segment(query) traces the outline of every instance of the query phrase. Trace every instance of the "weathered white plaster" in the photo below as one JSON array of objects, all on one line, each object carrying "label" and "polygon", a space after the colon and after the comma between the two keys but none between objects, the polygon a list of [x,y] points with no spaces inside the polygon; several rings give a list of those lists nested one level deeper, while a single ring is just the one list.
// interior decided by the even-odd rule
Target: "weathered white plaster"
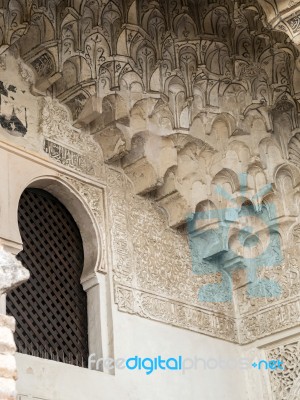
[{"label": "weathered white plaster", "polygon": [[15,257],[0,247],[0,296],[7,292],[8,289],[12,289],[18,285],[26,281],[29,277],[29,272],[22,265],[20,261],[17,261]]}]

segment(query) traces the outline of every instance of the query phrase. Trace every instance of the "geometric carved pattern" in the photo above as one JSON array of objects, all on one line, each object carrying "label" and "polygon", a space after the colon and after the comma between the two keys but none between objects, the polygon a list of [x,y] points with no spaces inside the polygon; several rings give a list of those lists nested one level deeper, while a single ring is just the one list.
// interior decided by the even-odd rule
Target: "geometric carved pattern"
[{"label": "geometric carved pattern", "polygon": [[52,101],[47,96],[40,101],[41,110],[40,127],[41,132],[44,138],[44,151],[54,160],[68,167],[88,175],[101,176],[102,172],[102,166],[101,149],[90,135],[87,135],[83,132],[79,132],[73,128],[69,121],[69,116],[67,110],[56,101]]},{"label": "geometric carved pattern", "polygon": [[300,395],[300,342],[296,340],[294,342],[274,348],[268,351],[267,354],[269,360],[278,360],[283,361],[284,370],[277,369],[269,373],[270,375],[271,387],[273,395],[273,400],[298,400]]},{"label": "geometric carved pattern", "polygon": [[[201,286],[210,283],[216,283],[221,278],[216,274],[199,276],[192,273],[189,247],[185,235],[166,226],[164,217],[159,211],[154,202],[133,194],[129,182],[124,174],[111,168],[109,172],[108,179],[113,258],[113,267],[115,287],[115,300],[120,311],[139,315],[148,318],[239,343],[248,343],[290,327],[298,326],[300,322],[299,304],[300,277],[297,257],[291,257],[275,268],[261,268],[258,272],[259,276],[279,282],[283,291],[279,298],[248,298],[246,285],[241,285],[233,293],[239,308],[234,311],[232,302],[212,303],[199,302],[198,291]],[[289,243],[296,255],[298,250],[293,243]],[[289,246],[285,249],[292,255]],[[278,196],[278,207],[280,201]]]},{"label": "geometric carved pattern", "polygon": [[127,185],[126,176],[117,171],[110,169],[108,179],[110,196],[109,201],[111,214],[113,267],[115,286],[115,299],[120,311],[136,314],[146,318],[159,321],[236,342],[237,336],[235,321],[233,317],[233,307],[231,303],[202,304],[198,302],[197,294],[199,287],[203,284],[216,281],[219,277],[201,276],[194,275],[191,270],[189,247],[185,236],[167,227],[165,220],[155,205],[151,205],[148,200],[133,195],[130,191],[130,185]]},{"label": "geometric carved pattern", "polygon": [[7,296],[7,311],[17,319],[17,328],[15,338],[19,352],[81,366],[86,366],[88,353],[87,328],[87,315],[86,294],[83,290],[80,281],[83,263],[83,250],[81,237],[78,228],[71,215],[59,201],[47,192],[37,189],[26,189],[22,194],[19,205],[19,225],[23,243],[23,249],[17,257],[30,272],[30,279]]},{"label": "geometric carved pattern", "polygon": [[97,269],[97,271],[105,273],[107,272],[108,263],[109,262],[105,261],[108,253],[108,246],[109,246],[107,238],[108,234],[105,229],[106,222],[105,219],[105,196],[104,189],[98,186],[96,187],[88,183],[86,183],[78,179],[75,179],[61,173],[61,178],[67,180],[67,181],[77,193],[81,198],[84,203],[86,203],[89,209],[92,213],[96,220],[95,223],[95,227],[101,232],[99,232],[101,239],[101,244],[99,244],[99,250],[101,253],[101,260],[100,264]]}]

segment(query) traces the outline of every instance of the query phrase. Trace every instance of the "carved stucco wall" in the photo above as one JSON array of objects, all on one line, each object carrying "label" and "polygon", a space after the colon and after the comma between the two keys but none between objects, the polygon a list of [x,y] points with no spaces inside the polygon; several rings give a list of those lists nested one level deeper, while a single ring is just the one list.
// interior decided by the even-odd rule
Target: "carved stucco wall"
[{"label": "carved stucco wall", "polygon": [[[111,205],[111,220],[113,224],[112,238],[115,245],[114,253],[116,257],[114,261],[116,290],[116,298],[120,310],[169,323],[242,343],[246,343],[282,330],[299,325],[299,278],[297,255],[299,251],[299,244],[290,231],[284,247],[285,261],[281,265],[270,268],[261,268],[258,275],[273,279],[281,285],[282,292],[279,298],[249,298],[246,285],[242,285],[234,291],[234,299],[237,307],[234,311],[233,303],[200,303],[198,299],[198,290],[202,285],[220,281],[220,275],[196,276],[191,269],[191,257],[186,234],[175,232],[166,225],[165,217],[152,200],[137,198],[132,192],[131,185],[125,175],[118,171],[110,170],[109,182]],[[288,223],[288,230],[296,222]]]},{"label": "carved stucco wall", "polygon": [[275,400],[295,400],[299,398],[300,392],[299,366],[300,348],[299,338],[292,341],[267,350],[267,356],[271,359],[278,359],[283,361],[285,368],[283,371],[278,370],[274,371],[270,371],[270,375],[273,398]]},{"label": "carved stucco wall", "polygon": [[[252,350],[247,356],[251,355],[256,362],[260,360],[281,360],[285,369],[268,370],[264,370],[264,368],[252,370],[250,374],[251,386],[251,391],[250,400],[254,399],[258,397],[265,400],[295,400],[299,399],[300,390],[299,371],[299,335],[297,334],[290,337],[281,339],[273,343],[267,345],[263,345],[260,349]],[[261,385],[263,388],[262,392],[257,391],[257,387]]]},{"label": "carved stucco wall", "polygon": [[[275,32],[264,22],[271,17],[255,1],[229,2],[220,1],[190,2],[125,2],[70,1],[66,7],[58,2],[17,2],[1,1],[1,7],[11,29],[2,30],[2,55],[1,59],[3,86],[1,94],[2,139],[84,174],[107,185],[108,205],[106,217],[109,221],[112,250],[111,254],[115,297],[118,310],[239,343],[247,343],[300,324],[299,274],[298,270],[299,246],[299,209],[300,167],[298,103],[300,88],[297,50],[288,36],[291,32]],[[282,292],[279,298],[249,299],[244,274],[234,276],[233,303],[200,303],[198,297],[199,287],[221,281],[221,274],[196,275],[192,272],[190,252],[186,233],[177,227],[184,225],[188,213],[205,210],[208,203],[217,209],[228,207],[228,202],[214,191],[218,184],[238,201],[252,201],[258,210],[274,203],[284,261],[271,268],[261,268],[258,273],[281,284]],[[106,216],[100,215],[97,190],[87,189],[74,179],[72,183],[83,195],[100,220]],[[18,77],[23,78],[24,88],[15,87],[9,79],[13,65],[18,65]],[[272,184],[272,191],[255,202],[255,195],[265,184]],[[248,173],[248,180],[242,196],[238,173]],[[11,124],[12,108],[23,125]],[[10,45],[17,62],[4,50]],[[277,18],[274,13],[272,27],[280,27]],[[294,12],[296,4],[290,4],[287,9]]]},{"label": "carved stucco wall", "polygon": [[291,37],[295,43],[300,44],[300,2],[297,0],[259,0],[260,4],[264,8],[268,21],[272,27],[283,31]]},{"label": "carved stucco wall", "polygon": [[[287,327],[299,324],[299,315],[297,307],[299,282],[296,257],[298,253],[297,224],[297,205],[294,200],[297,195],[299,178],[297,169],[289,165],[276,170],[276,183],[272,199],[284,216],[290,208],[292,217],[283,227],[282,236],[285,244],[283,248],[287,255],[284,265],[262,272],[270,277],[274,276],[284,289],[281,299],[252,299],[248,301],[244,286],[237,285],[234,295],[237,308],[231,303],[200,303],[198,299],[198,288],[208,283],[218,282],[221,278],[220,274],[201,276],[194,275],[191,268],[191,257],[186,233],[180,230],[176,231],[168,226],[165,212],[158,208],[155,198],[137,196],[133,185],[121,168],[107,167],[103,164],[101,150],[91,137],[87,136],[72,127],[66,110],[54,99],[33,97],[28,91],[27,95],[36,105],[38,112],[29,115],[29,127],[32,120],[39,127],[37,136],[34,128],[27,138],[13,137],[3,129],[4,140],[14,141],[18,145],[22,144],[30,150],[38,151],[46,157],[62,164],[75,171],[79,171],[107,183],[109,191],[109,215],[113,248],[113,262],[116,300],[120,310],[234,341],[247,342]],[[268,151],[266,155],[270,160],[265,165],[274,173],[274,163],[278,163],[278,153]],[[87,193],[92,209],[97,209],[97,191],[92,195]],[[85,194],[85,190],[74,180],[73,184]],[[46,142],[52,140],[53,147],[45,147]],[[271,316],[272,325],[264,323]],[[288,194],[282,203],[282,193]],[[9,77],[7,66],[3,71]],[[8,63],[12,69],[13,58]],[[20,79],[26,79],[23,72]]]},{"label": "carved stucco wall", "polygon": [[187,236],[174,231],[167,226],[165,215],[157,207],[154,202],[136,197],[132,191],[132,185],[121,171],[110,170],[108,182],[111,204],[112,239],[114,246],[114,275],[116,300],[120,310],[181,327],[216,336],[232,341],[237,340],[232,304],[218,304],[200,305],[198,299],[199,285],[219,280],[217,276],[198,277],[191,271],[191,259]]},{"label": "carved stucco wall", "polygon": [[[286,33],[272,30],[265,22],[264,9],[255,1],[205,1],[200,3],[191,1],[100,2],[94,1],[70,1],[67,6],[60,2],[3,2],[3,7],[2,51],[9,46],[27,62],[35,79],[33,90],[37,93],[52,95],[70,108],[75,126],[83,132],[90,133],[101,147],[104,162],[119,163],[134,184],[134,191],[143,194],[154,191],[155,200],[167,211],[170,225],[175,227],[184,223],[187,213],[194,211],[209,199],[215,203],[213,188],[214,184],[232,185],[231,191],[236,192],[236,172],[251,172],[254,181],[248,190],[256,189],[263,181],[274,182],[274,169],[286,160],[299,164],[298,138],[298,116],[299,72],[297,68],[298,52]],[[55,146],[50,139],[45,145],[49,153],[55,153]],[[9,128],[18,135],[26,135],[24,124],[19,131]],[[270,161],[270,151],[278,153]],[[25,111],[19,106],[21,120]],[[11,124],[4,118],[2,125]]]}]

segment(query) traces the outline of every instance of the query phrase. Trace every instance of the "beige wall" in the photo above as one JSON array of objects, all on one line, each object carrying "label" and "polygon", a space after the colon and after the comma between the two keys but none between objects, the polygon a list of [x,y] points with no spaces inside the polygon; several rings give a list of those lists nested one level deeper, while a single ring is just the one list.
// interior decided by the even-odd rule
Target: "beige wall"
[{"label": "beige wall", "polygon": [[[217,369],[205,370],[200,365],[198,370],[176,371],[157,371],[148,376],[142,371],[116,370],[115,377],[101,372],[85,370],[77,367],[61,364],[24,355],[17,354],[17,364],[19,373],[18,388],[19,393],[26,395],[31,394],[33,398],[49,400],[71,400],[75,398],[79,400],[96,400],[100,399],[115,400],[120,398],[126,400],[180,399],[184,398],[192,400],[248,400],[247,389],[244,371],[238,369],[226,370]],[[153,357],[160,355],[168,357],[181,355],[188,358],[198,357],[205,359],[231,359],[236,360],[240,358],[238,346],[202,335],[159,323],[124,314],[114,310],[115,358],[132,356]],[[27,400],[27,396],[21,396],[21,400]]]},{"label": "beige wall", "polygon": [[[239,350],[237,345],[197,333],[175,327],[126,313],[125,303],[119,298],[119,311],[115,303],[113,275],[122,277],[118,284],[119,291],[124,290],[125,274],[133,274],[132,270],[116,270],[115,264],[121,265],[119,261],[122,253],[113,242],[119,241],[124,238],[114,237],[117,233],[114,222],[122,217],[118,212],[116,200],[120,194],[115,191],[112,181],[107,181],[107,176],[116,174],[105,169],[97,175],[90,175],[53,160],[43,150],[43,135],[56,136],[52,129],[57,128],[62,136],[61,140],[74,151],[78,151],[85,156],[78,138],[73,139],[71,125],[64,126],[59,114],[58,125],[49,124],[47,132],[41,135],[39,117],[36,107],[40,107],[40,102],[28,92],[28,83],[21,79],[16,69],[14,75],[7,69],[1,78],[15,84],[20,89],[26,90],[27,96],[23,103],[28,107],[29,123],[28,137],[22,138],[13,136],[0,127],[0,158],[1,186],[0,191],[1,243],[11,252],[16,253],[22,248],[22,244],[17,221],[18,202],[22,192],[28,185],[42,187],[57,196],[72,213],[80,228],[84,241],[87,259],[82,279],[90,301],[89,324],[90,348],[104,357],[128,357],[136,355],[154,357],[160,354],[164,357],[176,356],[226,359],[239,357]],[[208,370],[188,371],[183,375],[179,372],[154,373],[151,377],[137,371],[116,370],[114,375],[103,372],[97,372],[24,355],[18,353],[17,358],[18,378],[17,387],[21,400],[31,398],[50,400],[96,399],[104,397],[108,399],[124,398],[129,399],[177,398],[184,397],[191,399],[228,399],[247,400],[245,377],[242,370]],[[165,226],[161,214],[149,203],[144,211],[155,218],[159,227]],[[159,251],[163,252],[166,240],[179,238],[186,254],[186,244],[170,230],[167,237],[162,236],[162,247]],[[94,244],[89,236],[89,230],[94,234]],[[140,207],[144,209],[145,203],[141,199]],[[172,258],[168,255],[162,266]],[[144,316],[151,319],[145,308]],[[226,331],[219,331],[223,337]],[[54,110],[51,119],[56,117]],[[193,289],[197,294],[197,285]],[[218,380],[218,386],[212,383]],[[207,310],[207,316],[212,314]],[[14,67],[13,60],[10,67]]]},{"label": "beige wall", "polygon": [[[111,376],[107,373],[92,371],[24,355],[18,354],[17,359],[18,378],[17,389],[22,399],[33,398],[49,400],[98,399],[104,392],[107,399],[115,399],[119,396],[125,399],[152,399],[163,395],[165,399],[186,396],[190,399],[228,399],[247,400],[245,375],[243,370],[220,370],[222,369],[188,371],[183,375],[179,372],[154,373],[151,377],[137,371],[115,370],[115,376]],[[113,295],[109,290],[110,285],[101,278],[98,290],[102,297],[102,310],[97,309],[97,294],[91,294],[90,302],[89,324],[100,331],[89,332],[93,339],[92,348],[104,347],[102,356],[127,357],[136,355],[154,357],[160,355],[167,357],[182,355],[187,358],[199,357],[205,359],[239,359],[239,349],[237,345],[192,332],[145,319],[125,313],[120,313],[115,305],[111,308],[110,302],[102,295],[105,289],[113,302]],[[81,174],[76,174],[63,166],[55,164],[39,153],[25,151],[6,140],[0,143],[0,157],[2,184],[0,192],[1,214],[1,240],[9,250],[13,248],[16,253],[22,246],[17,220],[18,201],[22,192],[28,185],[42,187],[58,196],[74,214],[82,233],[85,233],[86,225],[91,229],[91,225],[81,218],[80,205],[75,202],[76,197],[88,203],[89,197],[84,198],[80,192],[79,187],[84,187],[87,194],[89,188],[101,190],[104,186],[101,180],[97,181]],[[103,269],[112,281],[112,266],[108,260],[114,255],[109,255],[110,245],[109,235],[106,236],[107,248],[101,255],[99,270]],[[105,233],[105,218],[101,222],[102,238]],[[98,254],[97,243],[94,248],[89,250]],[[84,284],[88,286],[88,279],[83,276]],[[96,219],[91,223],[96,225],[100,222]],[[86,277],[93,271],[86,270]],[[99,203],[99,214],[103,212]],[[89,202],[86,208],[93,208]],[[211,384],[217,379],[218,385]],[[112,204],[108,201],[108,209]],[[98,257],[94,257],[95,264]]]}]

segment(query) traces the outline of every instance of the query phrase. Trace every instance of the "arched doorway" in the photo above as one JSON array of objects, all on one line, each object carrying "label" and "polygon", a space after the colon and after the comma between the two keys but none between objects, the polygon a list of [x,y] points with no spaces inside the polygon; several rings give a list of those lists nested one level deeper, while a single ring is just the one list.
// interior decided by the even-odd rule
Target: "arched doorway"
[{"label": "arched doorway", "polygon": [[18,221],[24,249],[16,256],[30,272],[30,279],[23,285],[9,293],[7,297],[7,313],[15,317],[17,326],[15,336],[18,352],[81,366],[87,366],[88,352],[87,307],[86,294],[80,283],[84,260],[82,239],[78,228],[72,216],[62,203],[49,193],[41,189],[27,188],[23,193],[20,199],[18,211]]}]

